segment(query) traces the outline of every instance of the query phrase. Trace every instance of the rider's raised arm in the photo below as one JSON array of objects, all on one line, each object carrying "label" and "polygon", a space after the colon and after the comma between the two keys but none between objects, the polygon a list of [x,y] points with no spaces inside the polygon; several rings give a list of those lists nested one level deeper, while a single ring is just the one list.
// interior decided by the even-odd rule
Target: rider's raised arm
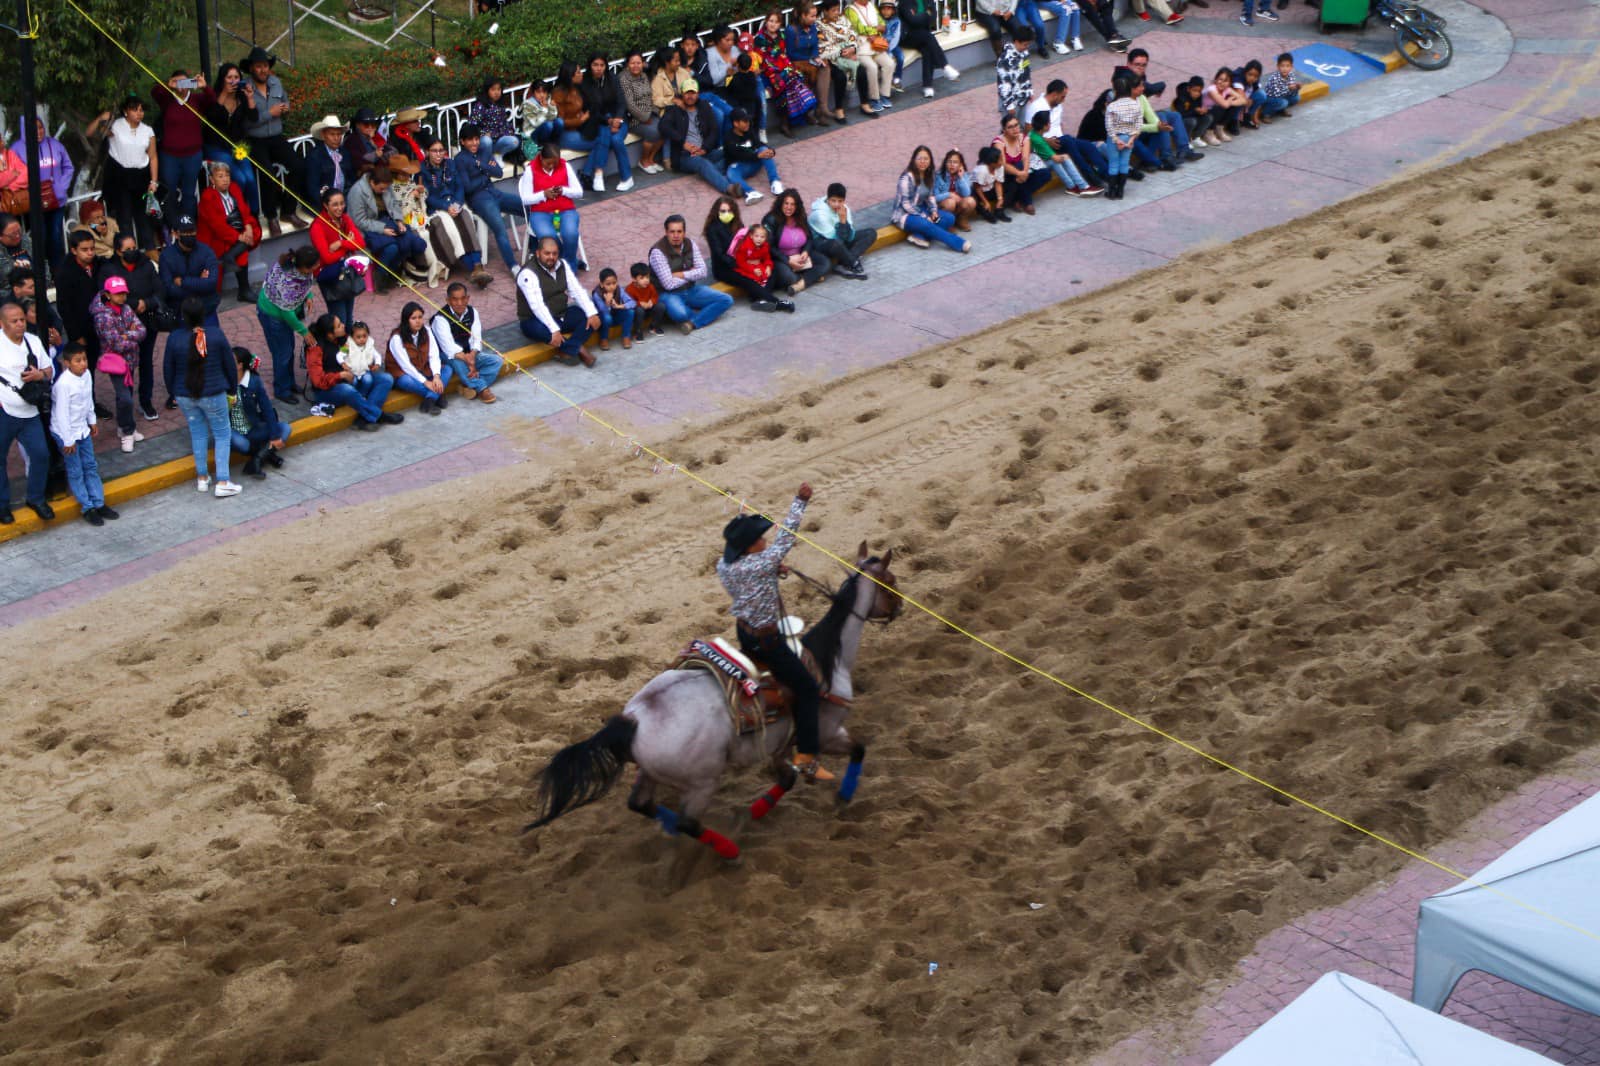
[{"label": "rider's raised arm", "polygon": [[773,542],[762,554],[770,559],[775,563],[780,560],[788,553],[795,543],[795,534],[798,529],[808,502],[797,496],[792,502],[787,516],[774,537]]}]

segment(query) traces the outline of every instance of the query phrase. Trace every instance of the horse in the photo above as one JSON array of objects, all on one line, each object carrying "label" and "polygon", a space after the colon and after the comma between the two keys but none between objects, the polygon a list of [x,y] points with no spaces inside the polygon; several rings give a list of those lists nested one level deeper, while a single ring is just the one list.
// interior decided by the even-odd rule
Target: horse
[{"label": "horse", "polygon": [[[558,752],[537,777],[539,817],[524,827],[523,833],[545,826],[564,814],[602,798],[620,777],[629,761],[640,767],[627,804],[631,811],[659,822],[668,835],[680,835],[703,844],[731,863],[740,858],[738,845],[700,822],[728,768],[769,762],[778,782],[750,805],[750,817],[761,819],[794,784],[797,774],[787,759],[794,737],[792,717],[783,717],[760,731],[739,735],[731,719],[722,683],[702,670],[672,669],[655,676],[593,735]],[[875,558],[861,542],[855,572],[834,592],[826,615],[801,637],[824,678],[819,714],[819,735],[823,754],[848,754],[851,761],[838,790],[839,802],[848,802],[856,789],[866,748],[853,741],[844,724],[853,698],[852,673],[866,622],[892,623],[902,609],[891,567],[892,551]],[[654,802],[658,787],[676,789],[683,799],[680,813]]]}]

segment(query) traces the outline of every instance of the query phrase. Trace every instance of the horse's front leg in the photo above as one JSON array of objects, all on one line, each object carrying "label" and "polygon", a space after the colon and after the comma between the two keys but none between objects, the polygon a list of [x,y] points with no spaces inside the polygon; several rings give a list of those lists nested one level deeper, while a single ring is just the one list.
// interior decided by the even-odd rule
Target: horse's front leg
[{"label": "horse's front leg", "polygon": [[835,730],[822,739],[820,746],[824,754],[848,754],[849,762],[836,794],[837,801],[842,804],[851,801],[858,786],[866,749],[864,745],[854,742],[841,721]]}]

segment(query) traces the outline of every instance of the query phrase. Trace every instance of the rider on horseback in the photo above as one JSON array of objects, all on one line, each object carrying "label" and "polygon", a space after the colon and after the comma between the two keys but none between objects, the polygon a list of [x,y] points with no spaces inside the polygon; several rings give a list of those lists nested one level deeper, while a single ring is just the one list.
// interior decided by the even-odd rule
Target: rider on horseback
[{"label": "rider on horseback", "polygon": [[719,578],[734,601],[731,610],[737,621],[737,634],[742,652],[764,663],[775,678],[792,690],[797,753],[794,769],[814,780],[830,781],[836,778],[816,761],[820,746],[818,726],[819,685],[779,631],[781,608],[778,584],[782,560],[792,547],[812,489],[808,483],[801,484],[782,527],[769,547],[765,535],[774,523],[761,515],[742,515],[729,522],[723,532],[726,548],[716,567]]}]

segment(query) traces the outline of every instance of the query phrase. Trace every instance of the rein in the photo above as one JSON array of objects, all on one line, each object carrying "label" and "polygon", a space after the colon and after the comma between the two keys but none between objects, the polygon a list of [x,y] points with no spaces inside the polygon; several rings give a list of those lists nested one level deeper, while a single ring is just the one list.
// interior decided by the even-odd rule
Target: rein
[{"label": "rein", "polygon": [[[837,594],[837,589],[831,588],[823,582],[808,575],[789,565],[788,570],[790,574],[797,577],[804,583],[823,594],[831,603]],[[852,617],[865,623],[873,623],[888,625],[893,619],[893,615],[881,617],[860,614],[852,608],[849,613]]]}]

